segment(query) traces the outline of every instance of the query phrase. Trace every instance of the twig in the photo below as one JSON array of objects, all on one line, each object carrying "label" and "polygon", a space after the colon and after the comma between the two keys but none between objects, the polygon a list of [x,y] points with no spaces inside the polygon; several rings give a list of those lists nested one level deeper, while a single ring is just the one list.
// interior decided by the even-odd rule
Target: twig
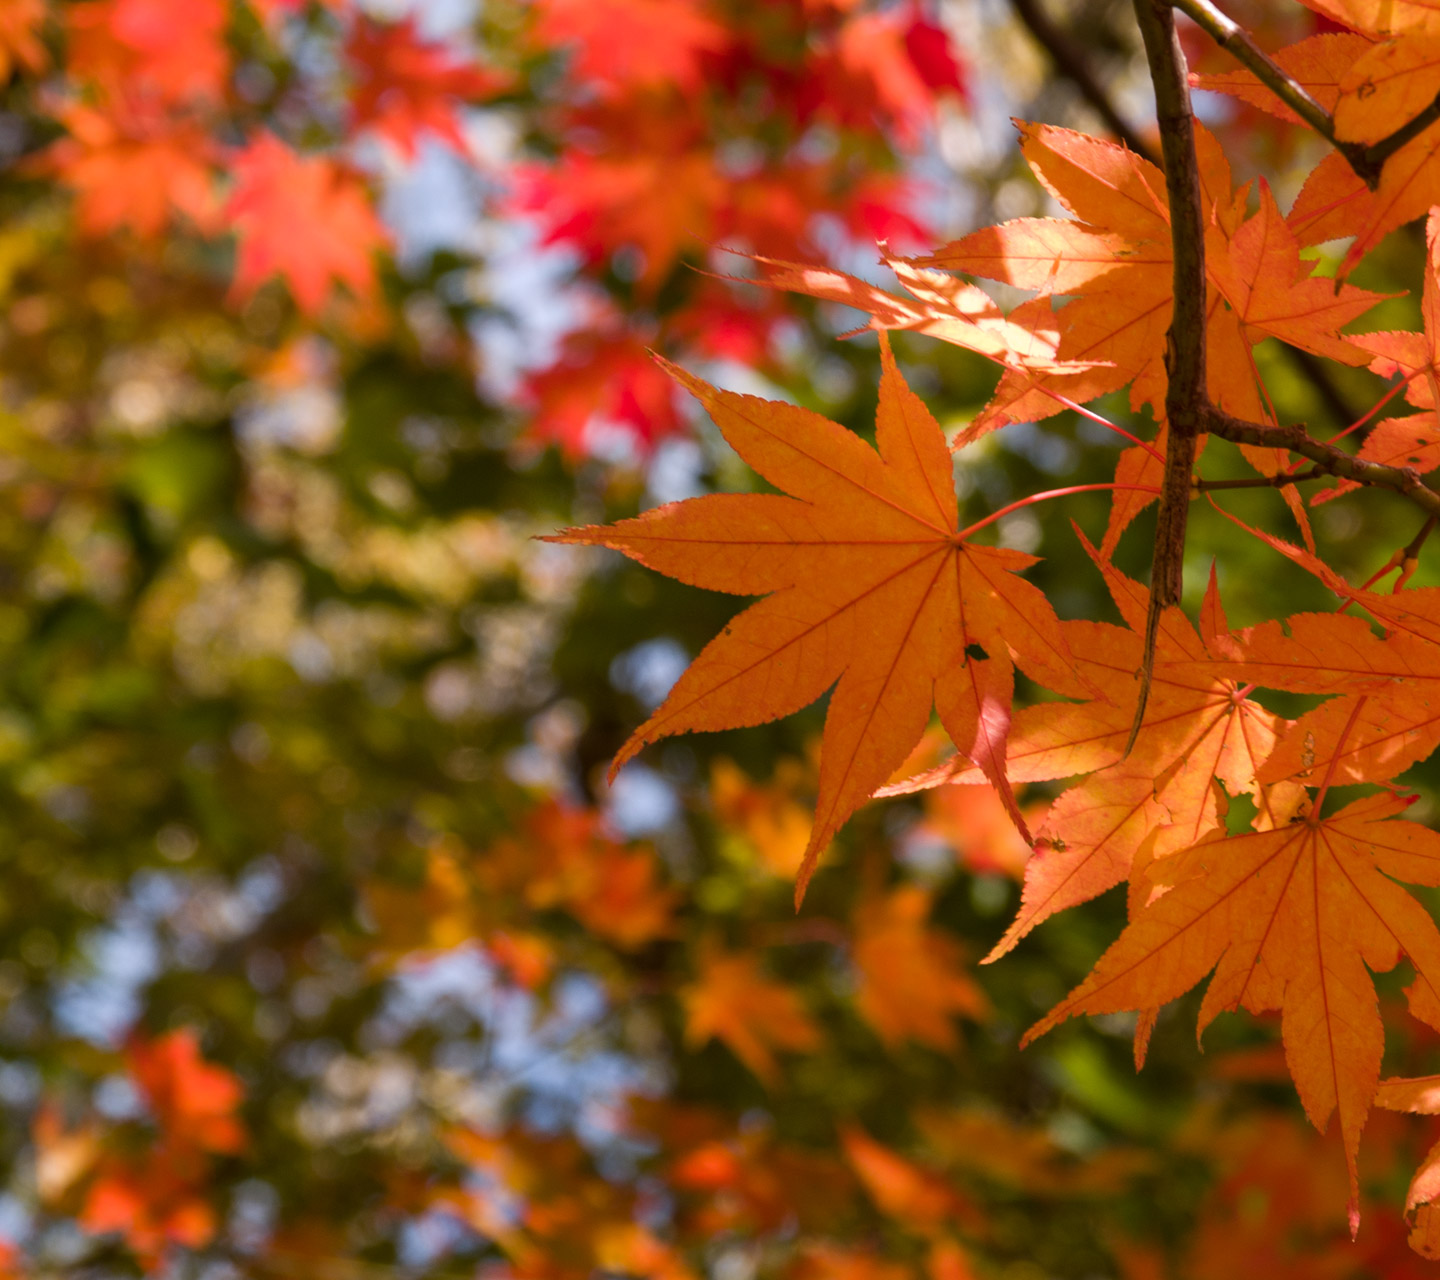
[{"label": "twig", "polygon": [[1112,133],[1132,151],[1153,163],[1159,163],[1151,147],[1140,134],[1121,114],[1095,75],[1083,51],[1066,32],[1056,25],[1036,0],[1010,0],[1013,10],[1034,38],[1048,53],[1057,71],[1074,85],[1084,99],[1104,121]]},{"label": "twig", "polygon": [[1181,599],[1184,544],[1197,439],[1207,405],[1205,344],[1207,283],[1204,254],[1204,219],[1185,62],[1175,31],[1173,12],[1167,0],[1133,0],[1154,85],[1171,221],[1174,308],[1165,355],[1168,383],[1165,404],[1168,432],[1137,707],[1126,749],[1127,755],[1138,733],[1148,699],[1159,621],[1163,610]]},{"label": "twig", "polygon": [[1401,552],[1400,573],[1392,589],[1393,593],[1398,593],[1418,568],[1418,556],[1425,542],[1440,522],[1440,518],[1432,514],[1408,545]]},{"label": "twig", "polygon": [[1324,137],[1346,160],[1354,172],[1373,190],[1378,186],[1384,163],[1401,148],[1440,119],[1440,95],[1413,118],[1382,139],[1369,145],[1343,140],[1337,136],[1333,117],[1301,86],[1256,45],[1247,32],[1207,0],[1170,0],[1174,7],[1181,10],[1248,69],[1287,106]]},{"label": "twig", "polygon": [[1193,483],[1194,491],[1201,492],[1255,488],[1278,488],[1310,481],[1319,478],[1327,473],[1317,466],[1308,471],[1300,473],[1283,473],[1272,476],[1229,479],[1196,479]]},{"label": "twig", "polygon": [[1309,459],[1324,473],[1355,481],[1363,485],[1390,489],[1407,497],[1428,514],[1440,516],[1440,493],[1430,488],[1413,467],[1395,467],[1362,459],[1346,453],[1332,444],[1314,439],[1300,425],[1274,426],[1245,421],[1224,412],[1206,401],[1198,410],[1202,430],[1234,443],[1284,449]]},{"label": "twig", "polygon": [[1207,0],[1172,0],[1172,4],[1198,25],[1218,44],[1249,70],[1298,116],[1324,137],[1355,166],[1356,160],[1347,153],[1347,147],[1362,153],[1364,149],[1343,142],[1336,137],[1333,117],[1300,85],[1296,82],[1257,45],[1246,31]]}]

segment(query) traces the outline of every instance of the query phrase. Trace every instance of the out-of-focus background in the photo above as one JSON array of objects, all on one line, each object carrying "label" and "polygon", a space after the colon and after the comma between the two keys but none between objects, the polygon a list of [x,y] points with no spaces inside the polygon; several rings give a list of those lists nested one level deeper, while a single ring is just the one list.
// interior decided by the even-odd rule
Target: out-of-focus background
[{"label": "out-of-focus background", "polygon": [[[1021,1055],[1018,1035],[1083,974],[1125,918],[1109,897],[1048,924],[995,967],[977,966],[1014,911],[1026,852],[986,787],[953,787],[864,809],[830,850],[798,916],[790,898],[808,827],[822,706],[762,728],[670,741],[604,781],[613,753],[741,602],[681,587],[606,553],[540,543],[534,536],[757,480],[648,357],[651,348],[720,385],[805,403],[865,434],[874,427],[874,338],[838,340],[857,315],[746,285],[746,252],[825,263],[879,280],[875,242],[912,253],[1001,218],[1058,211],[1019,157],[1010,115],[1149,142],[1150,99],[1126,3],[980,0],[326,0],[0,0],[0,1237],[0,1271],[15,1276],[643,1278],[820,1279],[1409,1275],[1399,1204],[1425,1135],[1378,1112],[1367,1130],[1367,1211],[1358,1246],[1348,1245],[1339,1146],[1308,1129],[1292,1097],[1273,1025],[1222,1018],[1198,1057],[1183,1011],[1162,1015],[1145,1072],[1135,1076],[1126,1018],[1070,1025]],[[972,519],[1043,487],[1109,479],[1117,439],[1066,416],[1009,429],[956,456],[956,485]],[[1109,498],[1086,493],[1001,519],[997,540],[1047,557],[1033,574],[1064,616],[1116,616],[1069,523],[1099,539]],[[1193,584],[1214,555],[1237,626],[1321,597],[1197,508]],[[1199,104],[1246,178],[1263,171],[1284,200],[1319,153],[1296,130],[1208,95]],[[897,343],[905,373],[951,430],[984,404],[996,375],[979,357],[920,339]],[[1279,412],[1341,426],[1374,403],[1380,382],[1348,369],[1319,384],[1281,352],[1260,350]],[[1409,539],[1394,505],[1344,498],[1316,510],[1331,561],[1363,577],[1360,549]],[[1417,286],[1418,240],[1397,232],[1357,283],[1392,292]],[[1233,6],[1271,47],[1319,29],[1299,4]],[[1120,563],[1143,574],[1150,526],[1143,518],[1120,544]],[[1392,1048],[1396,1067],[1430,1070],[1420,1034]],[[1223,57],[1188,35],[1200,66],[1225,70]],[[1234,509],[1275,519],[1273,494]]]}]

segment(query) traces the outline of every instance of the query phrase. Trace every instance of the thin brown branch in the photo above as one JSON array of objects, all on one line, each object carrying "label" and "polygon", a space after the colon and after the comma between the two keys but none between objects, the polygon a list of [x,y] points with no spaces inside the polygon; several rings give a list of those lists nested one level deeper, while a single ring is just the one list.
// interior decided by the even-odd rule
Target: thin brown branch
[{"label": "thin brown branch", "polygon": [[1174,308],[1165,357],[1168,380],[1166,399],[1167,448],[1157,524],[1139,698],[1126,752],[1134,744],[1148,699],[1159,620],[1164,608],[1180,603],[1185,537],[1196,447],[1204,410],[1207,406],[1205,345],[1207,282],[1204,254],[1204,217],[1185,61],[1175,30],[1174,15],[1168,0],[1133,0],[1154,86],[1171,220]]},{"label": "thin brown branch", "polygon": [[1397,129],[1385,138],[1365,148],[1364,153],[1367,163],[1373,165],[1378,179],[1379,170],[1388,159],[1405,145],[1440,119],[1440,93],[1436,98],[1411,120]]},{"label": "thin brown branch", "polygon": [[1401,552],[1399,566],[1400,572],[1392,590],[1396,593],[1400,592],[1418,567],[1418,556],[1425,542],[1440,522],[1440,516],[1431,514],[1417,534]]},{"label": "thin brown branch", "polygon": [[1250,71],[1286,105],[1326,139],[1346,160],[1357,175],[1373,190],[1378,186],[1384,163],[1401,148],[1440,119],[1440,94],[1417,115],[1381,140],[1369,145],[1343,140],[1337,136],[1333,117],[1311,95],[1255,44],[1249,34],[1208,0],[1171,0],[1172,4],[1183,12]]},{"label": "thin brown branch", "polygon": [[[1353,167],[1364,149],[1343,142],[1336,136],[1333,116],[1296,82],[1257,45],[1246,31],[1208,0],[1172,0],[1173,4],[1251,72],[1298,116],[1324,137],[1338,150],[1346,154]],[[1352,157],[1346,149],[1353,148],[1357,154]]]},{"label": "thin brown branch", "polygon": [[1425,484],[1419,472],[1411,467],[1395,467],[1358,458],[1331,444],[1313,439],[1300,425],[1274,426],[1250,422],[1232,416],[1206,402],[1201,409],[1202,430],[1234,443],[1284,449],[1309,459],[1324,473],[1355,481],[1363,485],[1390,489],[1407,497],[1428,514],[1440,516],[1440,494]]},{"label": "thin brown branch", "polygon": [[1013,10],[1035,40],[1045,49],[1057,71],[1075,87],[1084,99],[1101,118],[1111,132],[1131,150],[1154,163],[1159,163],[1151,147],[1140,134],[1121,114],[1095,74],[1081,46],[1051,19],[1037,0],[1010,0]]},{"label": "thin brown branch", "polygon": [[1280,488],[1307,482],[1322,477],[1328,473],[1316,466],[1305,472],[1232,479],[1196,479],[1193,483],[1193,487],[1196,492],[1262,488]]}]

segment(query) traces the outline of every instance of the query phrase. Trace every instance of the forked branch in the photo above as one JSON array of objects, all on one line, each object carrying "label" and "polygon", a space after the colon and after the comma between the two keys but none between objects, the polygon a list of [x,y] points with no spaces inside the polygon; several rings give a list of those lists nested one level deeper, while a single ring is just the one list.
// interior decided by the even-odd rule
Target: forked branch
[{"label": "forked branch", "polygon": [[1343,140],[1337,136],[1333,117],[1257,45],[1245,30],[1207,0],[1169,0],[1172,5],[1184,13],[1249,70],[1298,116],[1324,137],[1346,160],[1354,172],[1373,190],[1378,186],[1384,163],[1401,148],[1440,119],[1440,95],[1414,117],[1382,139],[1369,145]]},{"label": "forked branch", "polygon": [[1138,733],[1148,698],[1159,620],[1164,609],[1180,602],[1188,504],[1195,487],[1193,472],[1197,436],[1206,432],[1236,444],[1285,449],[1316,464],[1307,478],[1327,474],[1401,493],[1431,516],[1440,516],[1440,494],[1426,485],[1415,468],[1391,466],[1361,459],[1310,436],[1301,425],[1279,426],[1246,421],[1222,411],[1209,400],[1205,369],[1207,278],[1204,251],[1204,215],[1185,62],[1175,34],[1173,8],[1211,12],[1207,0],[1133,0],[1155,91],[1171,220],[1174,309],[1165,352],[1168,382],[1165,406],[1169,428],[1153,562],[1139,696],[1127,751]]}]

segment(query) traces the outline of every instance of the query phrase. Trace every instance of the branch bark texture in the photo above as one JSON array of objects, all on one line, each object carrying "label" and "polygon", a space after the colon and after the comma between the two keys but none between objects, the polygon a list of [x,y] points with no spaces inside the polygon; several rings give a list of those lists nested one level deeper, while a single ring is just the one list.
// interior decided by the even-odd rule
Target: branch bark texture
[{"label": "branch bark texture", "polygon": [[1133,0],[1154,85],[1171,222],[1174,308],[1166,349],[1168,437],[1156,535],[1139,698],[1127,752],[1142,722],[1151,680],[1159,618],[1166,607],[1180,603],[1186,526],[1197,440],[1207,405],[1205,335],[1207,284],[1204,254],[1204,215],[1185,62],[1168,0]]}]

